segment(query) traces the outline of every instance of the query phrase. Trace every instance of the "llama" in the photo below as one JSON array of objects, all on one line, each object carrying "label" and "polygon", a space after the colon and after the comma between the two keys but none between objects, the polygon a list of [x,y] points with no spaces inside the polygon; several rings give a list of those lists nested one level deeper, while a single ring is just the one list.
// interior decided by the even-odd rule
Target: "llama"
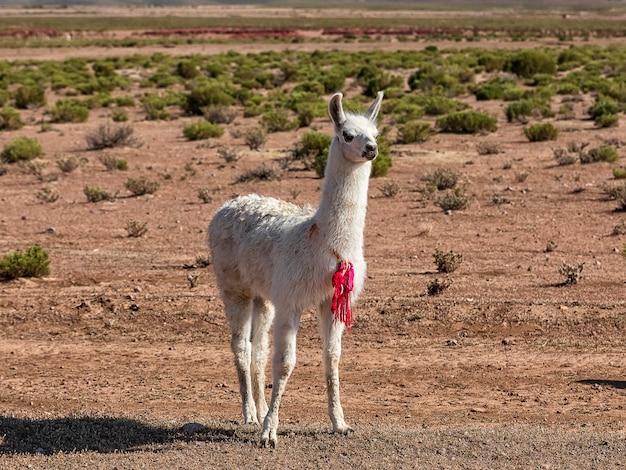
[{"label": "llama", "polygon": [[[380,93],[364,114],[344,113],[341,93],[331,96],[328,107],[334,126],[334,135],[329,151],[320,203],[317,209],[300,207],[277,199],[253,194],[228,201],[216,213],[209,226],[209,242],[217,284],[232,333],[231,345],[238,375],[244,421],[247,425],[263,423],[260,442],[263,447],[276,446],[279,408],[286,384],[296,364],[296,335],[303,310],[317,304],[318,321],[323,342],[323,360],[327,387],[328,409],[334,433],[349,434],[353,430],[346,424],[340,400],[339,381],[339,367],[342,333],[351,321],[350,307],[363,288],[366,266],[363,254],[363,237],[371,163],[378,154],[376,121],[384,93]],[[274,350],[272,363],[273,385],[269,409],[265,399],[265,369],[268,353],[268,332],[273,322]]]}]

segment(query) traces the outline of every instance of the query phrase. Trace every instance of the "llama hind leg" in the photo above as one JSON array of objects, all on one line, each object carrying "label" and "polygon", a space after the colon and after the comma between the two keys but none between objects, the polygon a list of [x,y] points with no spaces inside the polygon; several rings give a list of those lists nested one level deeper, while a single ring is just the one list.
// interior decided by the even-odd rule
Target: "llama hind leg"
[{"label": "llama hind leg", "polygon": [[231,329],[231,346],[237,371],[240,388],[240,393],[242,401],[242,408],[244,424],[258,424],[256,407],[253,395],[251,375],[251,330],[252,318],[251,301],[247,298],[241,298],[231,299],[224,295],[225,314]]},{"label": "llama hind leg", "polygon": [[341,353],[341,342],[344,329],[344,324],[336,320],[331,312],[331,303],[328,301],[321,304],[318,311],[319,322],[323,344],[323,356],[328,402],[328,409],[334,432],[345,434],[353,433],[353,429],[346,424],[340,399],[339,365]]},{"label": "llama hind leg", "polygon": [[274,325],[273,337],[274,341],[274,351],[272,364],[273,380],[272,395],[268,411],[264,421],[261,436],[261,445],[266,448],[268,444],[272,447],[276,447],[277,439],[277,430],[279,422],[279,410],[282,398],[289,378],[296,364],[296,338],[301,313],[285,315],[283,311],[278,313]]},{"label": "llama hind leg", "polygon": [[251,365],[251,369],[252,391],[256,407],[258,421],[262,423],[267,413],[268,408],[265,397],[265,372],[269,348],[268,333],[274,317],[274,307],[270,302],[258,297],[253,300],[251,346],[252,344]]}]

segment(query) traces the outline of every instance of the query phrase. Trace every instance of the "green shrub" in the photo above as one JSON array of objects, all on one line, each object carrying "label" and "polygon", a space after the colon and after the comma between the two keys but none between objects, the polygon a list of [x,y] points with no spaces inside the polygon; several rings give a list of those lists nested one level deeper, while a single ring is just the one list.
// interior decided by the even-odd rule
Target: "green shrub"
[{"label": "green shrub", "polygon": [[596,120],[595,119],[600,116],[607,114],[616,114],[621,110],[618,104],[612,100],[607,98],[601,98],[596,101],[596,103],[589,108],[588,112],[592,119]]},{"label": "green shrub", "polygon": [[547,117],[553,117],[554,113],[549,104],[537,99],[523,99],[512,102],[505,108],[505,112],[508,122],[519,121],[526,122],[528,117],[534,116],[538,118]]},{"label": "green shrub", "polygon": [[43,150],[37,139],[21,136],[16,138],[10,143],[4,146],[3,150],[0,156],[4,162],[11,163],[27,160],[31,160],[43,155]]},{"label": "green shrub", "polygon": [[19,112],[14,109],[9,107],[0,110],[0,130],[17,130],[21,128],[24,124],[22,120]]},{"label": "green shrub", "polygon": [[204,83],[197,86],[187,95],[185,97],[183,104],[183,108],[188,114],[201,115],[204,107],[211,105],[216,105],[231,106],[234,102],[233,97],[225,90],[225,86],[221,84]]},{"label": "green shrub", "polygon": [[457,187],[452,191],[447,192],[445,196],[437,199],[434,203],[436,205],[446,212],[451,211],[459,210],[463,210],[467,208],[468,200],[464,193],[461,189]]},{"label": "green shrub", "polygon": [[433,253],[434,262],[437,266],[437,271],[441,273],[453,273],[461,264],[463,259],[463,255],[453,252],[455,251],[444,252],[438,249],[437,248],[434,254]]},{"label": "green shrub", "polygon": [[222,136],[224,132],[223,128],[217,124],[213,124],[206,121],[199,121],[184,126],[183,131],[184,136],[189,140],[203,140],[211,138],[218,138]]},{"label": "green shrub", "polygon": [[88,202],[93,203],[105,200],[107,201],[111,201],[115,200],[116,196],[115,195],[103,190],[98,186],[94,186],[84,185],[83,191],[86,197]]},{"label": "green shrub", "polygon": [[9,99],[10,95],[7,89],[0,88],[0,107],[1,107],[5,106]]},{"label": "green shrub", "polygon": [[69,99],[62,100],[59,100],[51,110],[51,121],[59,123],[76,123],[87,122],[89,115],[89,109],[85,106],[75,100]]},{"label": "green shrub", "polygon": [[121,107],[134,107],[135,105],[135,101],[133,97],[131,96],[122,96],[114,99],[116,106]]},{"label": "green shrub", "polygon": [[100,162],[104,165],[107,171],[111,171],[115,170],[126,171],[128,168],[128,162],[124,159],[119,159],[111,155],[101,155],[99,158]]},{"label": "green shrub", "polygon": [[616,179],[626,179],[626,168],[622,167],[614,167],[612,170],[613,177]]},{"label": "green shrub", "polygon": [[186,79],[192,79],[197,77],[200,73],[198,65],[194,62],[190,60],[185,60],[178,62],[176,69],[177,74],[182,77]]},{"label": "green shrub", "polygon": [[160,185],[157,181],[150,180],[145,177],[140,177],[138,178],[128,178],[125,184],[126,189],[127,189],[131,192],[133,196],[139,196],[147,194],[153,194],[159,189]]},{"label": "green shrub", "polygon": [[552,56],[545,52],[537,49],[525,49],[518,52],[512,59],[510,65],[510,70],[517,75],[523,78],[530,78],[537,74],[545,74],[554,75],[556,72],[556,61]]},{"label": "green shrub", "polygon": [[303,162],[307,169],[314,169],[319,177],[323,176],[329,149],[332,139],[331,135],[314,131],[310,131],[303,134],[300,143],[296,147],[293,157],[296,160]]},{"label": "green shrub", "polygon": [[598,147],[590,149],[587,153],[589,159],[593,162],[601,161],[613,163],[617,161],[619,157],[618,153],[615,147],[607,144],[603,144]]},{"label": "green shrub", "polygon": [[45,106],[46,102],[45,92],[44,88],[38,85],[23,85],[16,90],[14,98],[15,100],[15,106],[20,109],[28,109],[28,108]]},{"label": "green shrub", "polygon": [[617,127],[619,123],[619,119],[618,115],[614,114],[602,114],[594,118],[594,124],[598,127],[602,128]]},{"label": "green shrub", "polygon": [[436,120],[436,125],[442,132],[461,133],[466,133],[493,132],[497,130],[497,121],[495,117],[478,111],[469,110],[450,113],[445,116],[441,117]]},{"label": "green shrub", "polygon": [[41,277],[49,274],[49,265],[48,252],[44,250],[38,245],[29,246],[24,252],[16,252],[4,255],[0,263],[0,279],[5,281],[22,277]]},{"label": "green shrub", "polygon": [[387,175],[389,168],[391,168],[392,164],[391,154],[390,149],[390,144],[385,135],[381,135],[378,139],[378,156],[372,162],[372,167],[370,177],[376,178],[377,177],[382,177]]},{"label": "green shrub", "polygon": [[527,138],[530,142],[536,142],[552,140],[556,140],[559,132],[558,129],[548,122],[549,123],[540,123],[529,126],[524,128],[524,133]]},{"label": "green shrub", "polygon": [[127,112],[123,109],[115,109],[112,114],[111,119],[115,122],[124,122],[128,121],[128,116]]},{"label": "green shrub", "polygon": [[264,114],[261,119],[261,124],[269,133],[276,132],[293,130],[299,127],[299,123],[298,120],[291,120],[286,112],[280,111],[271,111]]},{"label": "green shrub", "polygon": [[432,116],[438,116],[461,110],[465,107],[463,104],[456,100],[444,96],[436,95],[425,96],[421,101],[421,105],[423,106],[425,114]]},{"label": "green shrub", "polygon": [[398,142],[403,144],[418,143],[426,142],[429,138],[431,134],[430,124],[426,122],[414,121],[410,121],[399,128],[398,135]]}]

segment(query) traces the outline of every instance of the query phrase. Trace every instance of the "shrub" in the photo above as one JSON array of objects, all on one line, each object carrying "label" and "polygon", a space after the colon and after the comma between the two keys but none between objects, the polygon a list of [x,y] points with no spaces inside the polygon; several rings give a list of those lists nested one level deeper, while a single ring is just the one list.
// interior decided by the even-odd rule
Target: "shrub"
[{"label": "shrub", "polygon": [[594,119],[594,124],[598,127],[603,128],[616,127],[619,123],[619,119],[618,115],[614,114],[601,114]]},{"label": "shrub", "polygon": [[10,143],[4,146],[3,150],[0,154],[1,159],[5,162],[10,163],[14,163],[20,161],[32,160],[43,155],[43,150],[37,139],[21,136],[16,138]]},{"label": "shrub", "polygon": [[133,127],[128,125],[114,126],[107,124],[101,124],[98,128],[88,131],[85,136],[88,150],[99,150],[107,148],[124,147],[122,146],[136,147],[141,145],[141,141],[134,133]]},{"label": "shrub", "polygon": [[45,203],[52,203],[58,200],[60,196],[59,192],[49,187],[44,187],[36,192],[35,195],[39,200]]},{"label": "shrub", "polygon": [[558,270],[560,274],[565,277],[565,282],[564,280],[563,285],[570,285],[577,284],[582,278],[582,274],[584,263],[581,263],[576,266],[568,265],[570,264],[563,263]]},{"label": "shrub", "polygon": [[147,222],[142,223],[138,221],[134,220],[129,220],[126,225],[126,229],[127,231],[128,237],[138,238],[144,235],[147,231]]},{"label": "shrub", "polygon": [[255,126],[247,128],[243,132],[243,138],[246,145],[252,150],[258,150],[265,143],[267,139],[267,135],[265,130],[263,127]]},{"label": "shrub", "polygon": [[101,155],[99,158],[100,162],[104,165],[107,171],[112,171],[117,170],[126,171],[128,168],[128,162],[124,159],[119,159],[111,155]]},{"label": "shrub", "polygon": [[460,188],[455,188],[454,191],[450,191],[443,197],[438,199],[433,203],[446,212],[451,211],[459,210],[463,210],[467,208],[468,201],[466,196]]},{"label": "shrub", "polygon": [[221,147],[217,149],[218,155],[227,163],[233,163],[237,161],[241,158],[241,153],[235,149],[226,147]]},{"label": "shrub", "polygon": [[293,130],[298,128],[299,124],[298,120],[290,120],[289,116],[287,113],[280,111],[271,111],[264,114],[261,119],[261,124],[268,133]]},{"label": "shrub", "polygon": [[396,181],[392,181],[382,184],[381,186],[377,187],[384,197],[389,198],[394,198],[401,190],[400,186]]},{"label": "shrub", "polygon": [[442,132],[461,133],[466,133],[493,132],[497,130],[497,122],[495,117],[478,111],[469,110],[450,113],[445,116],[441,117],[436,120],[436,125]]},{"label": "shrub", "polygon": [[189,140],[204,140],[210,138],[218,138],[222,136],[225,130],[221,126],[205,121],[201,121],[193,123],[184,126],[183,131],[184,136]]},{"label": "shrub", "polygon": [[63,100],[59,100],[51,110],[51,121],[59,123],[78,123],[87,122],[89,115],[89,109],[75,100],[67,99]]},{"label": "shrub", "polygon": [[530,78],[539,73],[553,75],[556,73],[556,60],[546,52],[536,49],[526,49],[518,52],[511,61],[510,66],[510,70],[517,75],[523,78]]},{"label": "shrub", "polygon": [[176,71],[179,76],[186,79],[192,79],[197,77],[201,73],[197,64],[190,60],[181,60],[177,65]]},{"label": "shrub", "polygon": [[56,162],[59,169],[64,173],[70,173],[74,171],[78,167],[80,163],[77,158],[72,156],[66,159],[61,159]]},{"label": "shrub", "polygon": [[441,251],[437,249],[433,255],[434,259],[434,262],[437,266],[437,271],[441,273],[451,273],[455,271],[461,265],[463,258],[463,254],[454,253],[453,251],[445,252]]},{"label": "shrub", "polygon": [[618,104],[610,98],[601,97],[589,108],[588,112],[590,116],[594,120],[600,116],[605,115],[613,115],[617,114],[621,110]]},{"label": "shrub", "polygon": [[406,144],[427,142],[431,134],[430,124],[426,122],[415,121],[411,121],[400,127],[398,134],[398,143]]},{"label": "shrub", "polygon": [[216,124],[228,124],[234,121],[236,115],[236,111],[228,106],[220,105],[210,105],[202,109],[203,115],[206,120],[211,123]]},{"label": "shrub", "polygon": [[612,170],[613,177],[616,179],[626,179],[626,168],[622,167],[614,167]]},{"label": "shrub", "polygon": [[233,104],[234,100],[232,96],[224,90],[225,86],[221,84],[204,83],[195,87],[185,98],[183,105],[183,109],[190,114],[201,115],[204,108],[210,105],[218,105],[229,106]]},{"label": "shrub", "polygon": [[392,165],[392,161],[390,153],[390,145],[385,135],[381,135],[378,139],[378,155],[375,160],[372,161],[372,167],[370,175],[373,178],[386,176],[389,169]]},{"label": "shrub", "polygon": [[425,179],[429,185],[434,187],[441,191],[442,190],[451,189],[455,187],[457,183],[460,173],[456,171],[449,168],[438,168],[432,173],[426,176]]},{"label": "shrub", "polygon": [[538,118],[549,117],[553,117],[555,113],[551,109],[549,104],[540,100],[535,99],[531,100],[527,99],[523,99],[512,102],[505,108],[505,113],[508,122],[518,121],[522,122],[526,122],[528,117],[533,116]]},{"label": "shrub", "polygon": [[282,176],[281,172],[274,168],[266,164],[262,164],[262,165],[253,169],[247,171],[241,174],[236,181],[236,183],[241,183],[253,181],[271,181],[280,180]]},{"label": "shrub", "polygon": [[558,129],[548,122],[549,123],[540,123],[532,125],[528,127],[524,128],[524,133],[527,138],[530,142],[536,142],[552,140],[556,140],[559,132]]},{"label": "shrub", "polygon": [[493,155],[497,154],[502,153],[502,146],[496,142],[492,142],[482,141],[477,144],[476,148],[478,155]]},{"label": "shrub", "polygon": [[38,85],[23,85],[16,90],[14,98],[16,107],[20,109],[27,109],[29,108],[45,106],[46,102],[45,92],[44,88]]},{"label": "shrub", "polygon": [[127,112],[123,109],[115,109],[112,114],[111,119],[115,122],[124,122],[128,121],[128,116]]},{"label": "shrub", "polygon": [[9,107],[10,108],[0,109],[0,131],[5,130],[17,130],[21,128],[24,124],[22,120],[19,112],[14,109]]},{"label": "shrub", "polygon": [[304,164],[307,169],[314,168],[319,177],[323,176],[329,149],[332,139],[330,135],[314,131],[310,131],[303,134],[300,142],[297,146],[294,152],[293,159],[300,161]]},{"label": "shrub", "polygon": [[4,255],[0,263],[0,280],[9,280],[24,277],[41,277],[49,274],[49,265],[48,252],[44,250],[38,245],[29,246],[24,252],[16,252]]},{"label": "shrub", "polygon": [[197,196],[204,204],[212,202],[213,199],[210,191],[209,188],[204,187],[199,189],[198,188]]},{"label": "shrub", "polygon": [[574,164],[578,158],[578,154],[570,153],[567,149],[559,148],[554,148],[553,151],[554,158],[556,159],[558,166],[562,166]]},{"label": "shrub", "polygon": [[451,280],[448,279],[440,280],[436,278],[429,282],[427,286],[427,292],[429,296],[434,296],[439,295],[449,288],[451,285]]},{"label": "shrub", "polygon": [[[613,163],[617,161],[619,158],[617,151],[613,146],[607,144],[603,144],[598,147],[590,149],[587,153],[588,158],[590,161],[588,162],[596,162],[601,161]],[[587,161],[584,162],[587,163]]]},{"label": "shrub", "polygon": [[147,194],[152,194],[156,192],[159,188],[160,184],[156,181],[151,180],[145,177],[140,177],[138,178],[128,178],[125,184],[126,189],[130,191],[133,196],[139,196]]},{"label": "shrub", "polygon": [[93,203],[105,200],[107,201],[111,201],[115,200],[116,196],[115,195],[103,190],[98,186],[94,186],[84,185],[83,191],[86,197],[88,202]]}]

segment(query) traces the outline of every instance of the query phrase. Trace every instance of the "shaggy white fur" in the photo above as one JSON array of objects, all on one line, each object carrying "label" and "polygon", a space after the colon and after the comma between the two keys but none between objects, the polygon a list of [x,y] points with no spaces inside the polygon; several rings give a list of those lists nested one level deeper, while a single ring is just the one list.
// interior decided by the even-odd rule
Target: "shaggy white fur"
[{"label": "shaggy white fur", "polygon": [[[341,353],[341,339],[345,325],[335,319],[330,309],[333,292],[332,279],[339,258],[351,262],[354,268],[354,289],[350,300],[355,301],[363,287],[366,266],[363,254],[363,236],[371,162],[378,155],[376,118],[380,110],[383,95],[381,91],[376,99],[363,115],[344,113],[341,94],[335,94],[329,101],[329,112],[334,124],[334,135],[329,152],[320,204],[317,210],[254,194],[228,201],[215,215],[209,226],[209,242],[218,286],[232,333],[231,345],[238,374],[245,423],[262,423],[261,444],[275,447],[280,403],[289,377],[296,363],[296,336],[302,312],[313,304],[317,305],[323,350],[329,412],[334,431],[345,434],[353,431],[345,422],[340,400],[338,367]],[[266,366],[268,351],[268,330],[274,322],[273,388],[269,409],[264,396]]]}]

